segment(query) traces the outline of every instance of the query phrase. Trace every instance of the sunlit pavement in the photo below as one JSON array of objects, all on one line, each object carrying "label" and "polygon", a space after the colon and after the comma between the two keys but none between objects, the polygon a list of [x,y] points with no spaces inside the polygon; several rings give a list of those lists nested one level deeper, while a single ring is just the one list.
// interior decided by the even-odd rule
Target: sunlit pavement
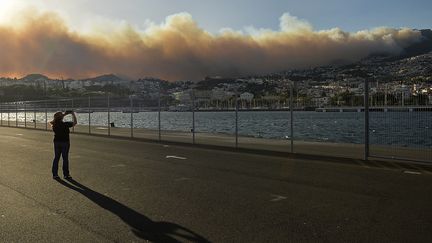
[{"label": "sunlit pavement", "polygon": [[277,157],[198,148],[83,135],[72,135],[70,159],[73,181],[56,181],[51,178],[52,136],[50,132],[0,127],[0,242],[44,242],[51,241],[74,242],[127,242],[138,241],[173,242],[204,241],[219,242],[432,242],[432,175],[427,167],[405,166],[372,166],[347,163]]}]

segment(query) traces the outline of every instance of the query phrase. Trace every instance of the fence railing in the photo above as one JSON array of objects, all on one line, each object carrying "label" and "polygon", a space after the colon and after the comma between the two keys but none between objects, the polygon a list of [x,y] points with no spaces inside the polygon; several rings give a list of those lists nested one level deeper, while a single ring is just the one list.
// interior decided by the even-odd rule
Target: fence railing
[{"label": "fence railing", "polygon": [[135,97],[92,97],[10,102],[0,103],[0,126],[6,126],[50,130],[48,123],[56,111],[74,110],[78,117],[78,125],[74,127],[73,132],[149,139],[153,140],[212,145],[239,148],[245,148],[284,152],[299,153],[367,159],[373,157],[397,159],[420,162],[432,162],[432,111],[430,106],[400,106],[386,107],[370,105],[367,92],[364,97],[364,107],[330,107],[309,111],[301,111],[295,109],[306,104],[296,102],[291,88],[290,96],[280,110],[265,110],[245,105],[237,95],[233,104],[228,101],[222,102],[216,106],[206,105],[203,98],[191,96],[191,99],[182,100],[181,104],[173,106],[171,94],[161,94],[152,99]]}]

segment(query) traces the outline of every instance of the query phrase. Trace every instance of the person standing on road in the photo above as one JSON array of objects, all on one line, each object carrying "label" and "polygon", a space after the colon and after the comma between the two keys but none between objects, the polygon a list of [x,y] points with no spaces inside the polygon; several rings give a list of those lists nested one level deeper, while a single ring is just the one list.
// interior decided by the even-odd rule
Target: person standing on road
[{"label": "person standing on road", "polygon": [[[59,179],[58,172],[58,166],[61,155],[63,159],[63,164],[62,168],[64,177],[66,179],[73,179],[70,175],[69,168],[69,158],[68,158],[70,146],[69,129],[70,127],[74,127],[77,123],[77,119],[75,113],[72,111],[66,111],[65,113],[61,112],[57,112],[54,114],[54,118],[50,123],[52,127],[54,134],[54,153],[55,155],[53,160],[52,169],[53,179]],[[73,122],[64,122],[63,119],[68,114],[72,114]]]}]

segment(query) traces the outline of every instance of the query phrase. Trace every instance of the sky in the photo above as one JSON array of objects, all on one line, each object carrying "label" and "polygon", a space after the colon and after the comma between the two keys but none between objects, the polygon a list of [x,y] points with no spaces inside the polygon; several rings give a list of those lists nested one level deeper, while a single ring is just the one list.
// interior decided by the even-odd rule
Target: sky
[{"label": "sky", "polygon": [[206,75],[237,76],[262,73],[327,64],[337,59],[354,61],[379,50],[396,53],[406,45],[419,40],[419,34],[408,29],[430,28],[430,13],[432,9],[432,1],[419,0],[405,1],[395,0],[391,1],[309,0],[296,1],[258,0],[213,1],[203,0],[53,0],[0,0],[0,36],[15,38],[15,44],[0,38],[0,46],[10,50],[7,61],[0,61],[0,76],[24,75],[29,72],[41,72],[55,76],[64,75],[76,78],[108,72],[119,73],[136,78],[144,76],[158,76],[169,80],[182,79],[199,79]]},{"label": "sky", "polygon": [[144,26],[147,20],[159,23],[163,21],[166,16],[182,12],[189,12],[203,29],[213,32],[217,32],[223,28],[231,28],[239,30],[249,26],[264,28],[277,29],[279,24],[278,18],[286,12],[312,23],[317,30],[323,30],[338,27],[346,31],[357,31],[382,26],[397,28],[401,27],[418,28],[430,28],[432,1],[426,0],[355,0],[303,0],[299,1],[281,0],[221,0],[215,1],[201,0],[70,0],[0,0],[0,5],[31,6],[36,6],[41,9],[58,11],[69,18],[70,24],[77,28],[83,28],[96,17],[108,19],[115,21],[125,21],[137,26]]}]

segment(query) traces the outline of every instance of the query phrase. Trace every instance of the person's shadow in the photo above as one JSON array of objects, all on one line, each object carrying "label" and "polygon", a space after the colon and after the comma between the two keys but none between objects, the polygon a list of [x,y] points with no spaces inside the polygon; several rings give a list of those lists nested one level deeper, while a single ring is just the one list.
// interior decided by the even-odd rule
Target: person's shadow
[{"label": "person's shadow", "polygon": [[168,222],[156,222],[134,210],[111,198],[92,190],[89,188],[72,179],[67,180],[70,184],[60,179],[56,180],[64,186],[76,191],[80,193],[96,204],[116,215],[131,227],[132,232],[138,237],[153,242],[179,242],[183,241],[202,242],[209,242],[208,240],[194,232],[186,228],[176,224]]}]

